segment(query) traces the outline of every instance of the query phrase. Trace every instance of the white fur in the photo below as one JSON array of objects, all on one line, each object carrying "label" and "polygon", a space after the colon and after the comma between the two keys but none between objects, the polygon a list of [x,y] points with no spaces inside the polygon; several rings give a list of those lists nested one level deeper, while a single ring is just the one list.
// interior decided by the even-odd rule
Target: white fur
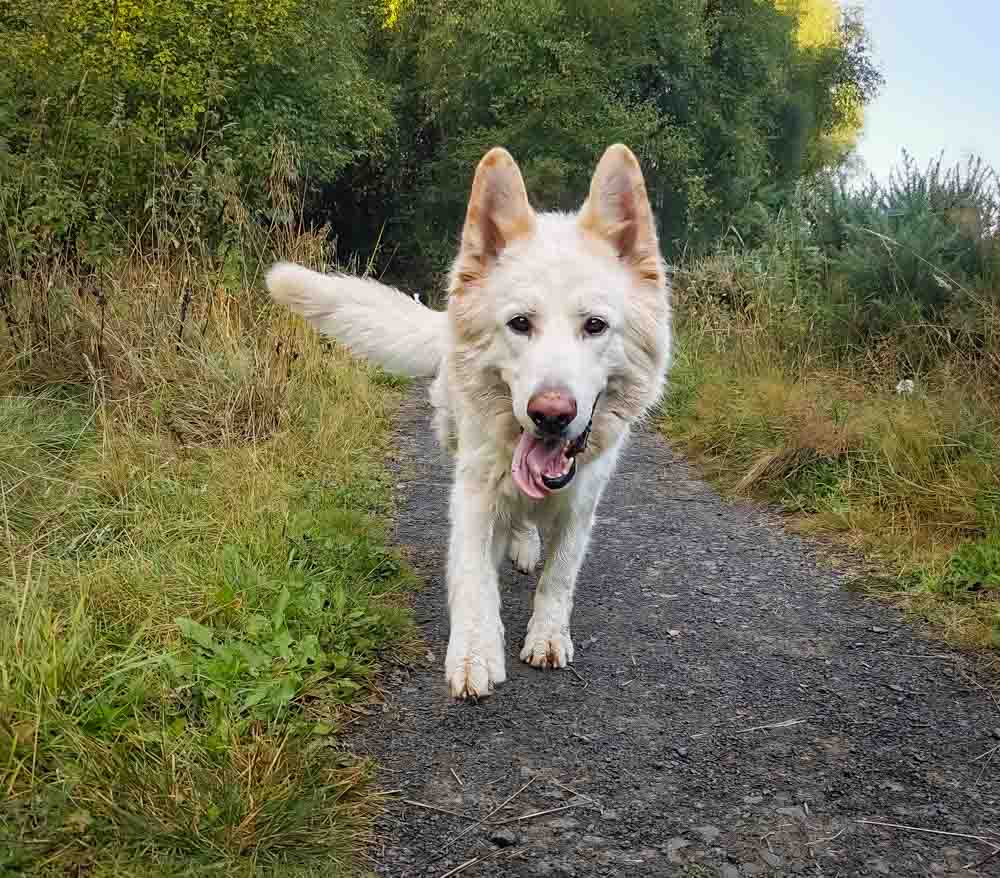
[{"label": "white fur", "polygon": [[[624,147],[612,147],[598,165],[588,201],[578,215],[535,214],[528,204],[517,166],[503,150],[492,150],[478,168],[461,248],[453,273],[447,314],[427,309],[410,298],[370,280],[324,276],[290,264],[275,266],[266,279],[273,296],[311,320],[319,329],[386,368],[411,375],[437,375],[430,391],[439,438],[456,456],[447,575],[451,630],[444,671],[454,697],[483,698],[506,678],[497,568],[507,555],[522,572],[533,572],[544,540],[548,556],[537,590],[520,658],[535,667],[565,668],[574,658],[570,626],[576,580],[588,547],[595,511],[632,424],[646,413],[662,390],[670,349],[670,313],[666,284],[638,162]],[[577,401],[577,415],[567,429],[570,440],[583,432],[595,411],[590,449],[577,460],[577,474],[568,486],[538,501],[523,495],[511,478],[511,459],[521,431],[534,430],[526,408],[533,393],[553,387],[569,392]],[[525,336],[507,326],[516,315],[529,315],[533,331]],[[580,330],[590,316],[607,322],[607,331],[595,336]]]},{"label": "white fur", "polygon": [[289,263],[278,263],[267,273],[266,284],[273,298],[305,317],[324,334],[335,338],[358,356],[369,359],[391,372],[412,377],[430,377],[437,373],[446,345],[446,320],[444,314],[430,309],[400,292],[370,279],[343,275],[329,276]]},{"label": "white fur", "polygon": [[511,525],[510,532],[509,556],[515,568],[521,572],[527,574],[533,573],[541,557],[541,549],[540,538],[537,527],[532,524]]}]

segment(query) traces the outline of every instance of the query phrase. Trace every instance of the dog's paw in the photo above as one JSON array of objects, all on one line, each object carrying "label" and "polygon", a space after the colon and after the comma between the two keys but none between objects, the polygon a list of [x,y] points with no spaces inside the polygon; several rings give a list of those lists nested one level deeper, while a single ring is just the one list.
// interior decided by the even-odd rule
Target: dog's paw
[{"label": "dog's paw", "polygon": [[478,700],[491,695],[495,686],[505,683],[506,677],[502,634],[498,632],[486,641],[479,638],[461,634],[451,636],[445,663],[445,673],[452,697],[461,700],[469,699]]},{"label": "dog's paw", "polygon": [[528,574],[533,573],[540,559],[541,550],[540,539],[537,529],[533,527],[527,530],[512,532],[510,540],[510,549],[509,554],[515,568],[522,573]]},{"label": "dog's paw", "polygon": [[537,668],[547,668],[562,669],[573,662],[574,650],[569,630],[554,624],[535,624],[533,622],[529,624],[524,646],[520,654],[521,660]]}]

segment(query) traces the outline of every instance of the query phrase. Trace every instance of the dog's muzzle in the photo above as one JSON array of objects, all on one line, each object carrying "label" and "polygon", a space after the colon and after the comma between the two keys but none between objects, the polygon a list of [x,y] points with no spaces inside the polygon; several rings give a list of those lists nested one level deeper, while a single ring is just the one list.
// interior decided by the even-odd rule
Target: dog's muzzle
[{"label": "dog's muzzle", "polygon": [[524,494],[534,499],[541,499],[549,493],[565,487],[573,480],[577,471],[576,458],[587,449],[599,395],[592,408],[591,416],[584,430],[573,440],[566,442],[548,440],[536,434],[522,435],[515,452],[511,470],[515,482]]}]

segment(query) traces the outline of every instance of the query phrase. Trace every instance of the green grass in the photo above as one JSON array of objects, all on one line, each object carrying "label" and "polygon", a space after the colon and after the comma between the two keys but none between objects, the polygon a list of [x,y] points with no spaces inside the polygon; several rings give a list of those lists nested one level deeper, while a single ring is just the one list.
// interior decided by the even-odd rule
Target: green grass
[{"label": "green grass", "polygon": [[[748,308],[741,313],[705,307],[682,279],[679,298],[680,329],[678,350],[662,420],[663,431],[724,491],[778,505],[797,529],[830,537],[866,556],[881,573],[870,581],[915,615],[929,621],[940,634],[956,644],[1000,648],[1000,403],[989,375],[960,357],[942,358],[918,375],[916,394],[904,397],[894,392],[898,371],[878,368],[878,346],[837,362],[813,343],[814,325],[789,313],[792,296],[782,291],[780,277],[760,274],[746,293]],[[702,264],[695,273],[710,285],[713,267]]]},{"label": "green grass", "polygon": [[387,660],[406,660],[414,640],[405,600],[412,578],[387,546],[383,522],[389,507],[389,483],[383,466],[399,383],[355,364],[308,333],[293,317],[274,311],[251,285],[232,289],[204,276],[188,333],[177,343],[175,307],[153,308],[137,293],[155,288],[158,300],[176,304],[184,281],[147,263],[116,275],[125,293],[101,318],[103,362],[94,367],[92,304],[52,316],[63,340],[49,352],[41,343],[7,366],[0,393],[0,874],[124,876],[234,875],[333,876],[356,874],[378,798],[368,787],[372,767],[344,750],[340,736],[353,705],[372,698],[374,676]]}]

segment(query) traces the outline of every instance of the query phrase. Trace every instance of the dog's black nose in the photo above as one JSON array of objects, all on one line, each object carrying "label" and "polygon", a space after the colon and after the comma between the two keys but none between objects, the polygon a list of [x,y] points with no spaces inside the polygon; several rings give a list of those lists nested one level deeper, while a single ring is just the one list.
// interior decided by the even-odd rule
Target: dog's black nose
[{"label": "dog's black nose", "polygon": [[527,408],[527,413],[537,427],[540,433],[547,436],[556,437],[560,436],[577,415],[577,407],[575,399],[567,393],[553,390],[537,393],[530,399]]}]

